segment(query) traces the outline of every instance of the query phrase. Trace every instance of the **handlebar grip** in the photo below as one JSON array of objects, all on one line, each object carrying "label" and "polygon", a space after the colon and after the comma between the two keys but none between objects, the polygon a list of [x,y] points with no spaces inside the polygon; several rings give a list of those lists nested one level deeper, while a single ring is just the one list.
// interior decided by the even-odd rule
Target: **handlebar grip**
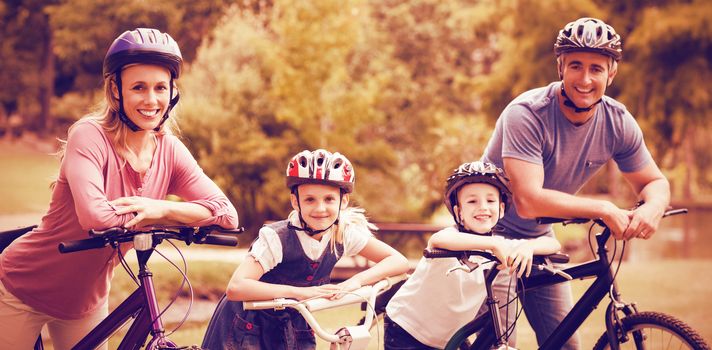
[{"label": "handlebar grip", "polygon": [[122,227],[113,227],[103,230],[90,229],[89,232],[88,230],[90,236],[94,237],[110,235],[119,234],[123,234],[127,232],[127,229]]},{"label": "handlebar grip", "polygon": [[233,247],[238,245],[238,240],[235,236],[221,235],[213,234],[211,235],[207,235],[203,241],[198,243],[202,244],[220,245],[225,246],[231,246]]},{"label": "handlebar grip", "polygon": [[210,226],[206,226],[199,229],[200,232],[210,234],[212,233],[231,234],[231,235],[243,233],[246,230],[242,227],[241,227],[234,229],[223,228],[223,227],[216,225],[212,225]]},{"label": "handlebar grip", "polygon": [[463,251],[453,251],[442,249],[432,248],[434,249],[427,249],[427,248],[423,250],[423,256],[427,258],[444,258],[453,257],[457,258],[463,255]]},{"label": "handlebar grip", "polygon": [[63,254],[75,252],[85,250],[99,248],[106,246],[108,242],[104,239],[100,237],[92,238],[80,240],[71,241],[67,242],[61,242],[58,246],[59,252]]}]

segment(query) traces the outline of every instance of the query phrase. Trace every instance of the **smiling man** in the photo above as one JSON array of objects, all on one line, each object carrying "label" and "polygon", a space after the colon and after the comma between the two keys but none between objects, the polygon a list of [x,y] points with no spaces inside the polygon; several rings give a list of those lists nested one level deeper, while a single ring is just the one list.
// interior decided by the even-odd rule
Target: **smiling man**
[{"label": "smiling man", "polygon": [[[524,93],[513,100],[502,112],[482,159],[504,169],[511,182],[515,210],[508,210],[499,224],[503,236],[507,238],[533,238],[541,236],[553,236],[551,225],[538,225],[534,217],[574,217],[601,218],[610,227],[616,239],[649,238],[655,233],[663,213],[669,202],[669,184],[647,150],[640,127],[624,105],[605,95],[606,88],[614,81],[622,54],[620,37],[613,28],[600,20],[592,18],[581,18],[567,24],[559,33],[554,46],[560,81]],[[572,306],[571,290],[568,283],[527,292],[523,302],[524,311],[535,332],[540,345],[555,328]],[[575,194],[610,159],[614,160],[633,189],[645,203],[634,210],[621,209],[608,200],[586,198]],[[500,301],[508,299],[509,275],[500,273],[496,288]],[[510,306],[508,316],[504,308],[501,320],[509,319],[510,324],[515,318],[515,308]],[[578,348],[578,341],[575,336],[566,344],[569,349]]]}]

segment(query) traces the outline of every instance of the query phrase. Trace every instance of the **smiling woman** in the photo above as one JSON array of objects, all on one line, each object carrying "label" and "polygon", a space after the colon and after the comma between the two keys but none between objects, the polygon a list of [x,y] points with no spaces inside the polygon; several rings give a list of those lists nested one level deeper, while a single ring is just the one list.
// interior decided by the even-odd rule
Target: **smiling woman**
[{"label": "smiling woman", "polygon": [[[204,173],[187,149],[174,134],[175,123],[169,112],[179,99],[173,81],[179,77],[182,59],[177,43],[167,34],[154,29],[141,28],[122,33],[110,47],[104,60],[104,82],[105,102],[99,110],[81,119],[71,126],[60,154],[62,160],[58,177],[54,183],[49,209],[37,228],[15,240],[0,256],[0,340],[1,349],[27,349],[32,347],[42,327],[47,324],[55,349],[69,349],[108,314],[107,298],[114,267],[120,262],[113,247],[109,247],[84,254],[61,255],[57,248],[59,243],[86,238],[88,229],[104,229],[112,227],[138,228],[155,225],[221,226],[225,228],[237,228],[238,222],[236,210],[224,194]],[[183,201],[165,200],[168,194],[178,195]]]}]

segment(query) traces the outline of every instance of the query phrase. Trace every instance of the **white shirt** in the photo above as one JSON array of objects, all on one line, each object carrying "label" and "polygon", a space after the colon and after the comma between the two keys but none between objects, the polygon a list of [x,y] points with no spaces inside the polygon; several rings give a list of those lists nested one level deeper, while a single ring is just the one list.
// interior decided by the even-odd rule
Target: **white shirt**
[{"label": "white shirt", "polygon": [[[376,228],[367,221],[363,214],[363,210],[356,208],[348,208],[341,211],[340,220],[340,225],[344,225],[343,243],[345,256],[351,256],[358,255],[368,242],[372,235],[370,229]],[[269,271],[282,261],[283,256],[281,242],[276,232],[268,226],[265,226],[260,229],[258,237],[252,245],[251,249],[249,254],[261,265],[265,273]],[[323,235],[320,241],[311,237],[303,231],[296,231],[303,250],[309,259],[316,260],[321,256],[325,249],[330,248],[330,242],[333,235],[333,229]],[[290,220],[294,221],[294,214],[290,214]],[[296,226],[300,226],[297,218],[296,223],[291,223]]]},{"label": "white shirt", "polygon": [[[482,266],[470,273],[463,271],[455,271],[446,276],[446,272],[451,268],[461,266],[457,258],[445,258],[431,259],[421,258],[413,274],[393,297],[387,306],[386,311],[390,318],[420,342],[431,347],[442,349],[457,330],[475,317],[486,297],[485,282]],[[483,258],[474,256],[469,259],[476,262],[485,260]],[[450,230],[457,231],[455,227],[449,227],[442,230]],[[517,240],[504,240],[515,245]]]}]

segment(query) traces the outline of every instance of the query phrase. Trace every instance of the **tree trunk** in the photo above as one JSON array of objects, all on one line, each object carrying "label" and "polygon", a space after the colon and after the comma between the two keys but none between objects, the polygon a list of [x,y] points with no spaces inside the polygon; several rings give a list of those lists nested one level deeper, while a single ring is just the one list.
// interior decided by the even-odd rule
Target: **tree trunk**
[{"label": "tree trunk", "polygon": [[52,31],[49,19],[49,15],[45,14],[44,17],[45,32],[42,58],[41,79],[39,93],[39,102],[41,107],[36,126],[39,134],[43,134],[51,133],[53,122],[51,114],[51,99],[54,93],[54,80],[55,72],[54,68],[53,41]]}]

